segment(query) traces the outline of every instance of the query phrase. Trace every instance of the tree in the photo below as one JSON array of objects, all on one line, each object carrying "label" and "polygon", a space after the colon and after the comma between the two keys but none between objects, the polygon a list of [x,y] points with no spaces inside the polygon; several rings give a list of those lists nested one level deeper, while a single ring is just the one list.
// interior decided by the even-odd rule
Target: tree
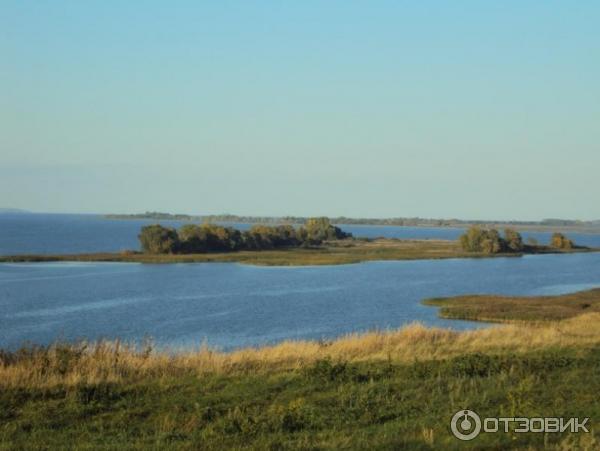
[{"label": "tree", "polygon": [[504,240],[509,251],[516,252],[521,252],[524,248],[523,240],[521,235],[513,229],[507,228],[504,231]]},{"label": "tree", "polygon": [[241,233],[233,228],[206,223],[201,225],[196,225],[188,224],[181,227],[178,233],[181,244],[181,248],[183,252],[192,253],[198,253],[210,251],[223,251],[236,250],[241,246],[242,240]]},{"label": "tree", "polygon": [[506,244],[496,229],[483,229],[477,226],[473,226],[468,229],[466,233],[459,238],[462,249],[468,252],[480,252],[488,254],[499,253],[506,249]]},{"label": "tree", "polygon": [[319,243],[326,240],[331,240],[344,239],[352,236],[351,234],[343,232],[341,229],[331,224],[329,219],[325,217],[319,217],[317,218],[311,218],[306,221],[304,228],[306,232],[307,240]]},{"label": "tree", "polygon": [[574,247],[574,243],[564,235],[561,233],[554,233],[551,238],[551,244],[550,242],[551,247],[557,248],[560,249],[571,249]]},{"label": "tree", "polygon": [[269,226],[263,225],[255,225],[249,230],[242,232],[233,228],[207,223],[200,225],[186,224],[177,231],[157,225],[143,227],[139,237],[144,251],[150,253],[198,253],[216,251],[234,251],[244,249],[251,249],[256,250],[292,246],[318,244],[327,239],[342,239],[350,236],[331,224],[327,218],[320,218],[308,221],[308,228],[304,227],[297,229],[290,225]]},{"label": "tree", "polygon": [[143,251],[147,253],[159,254],[174,253],[179,250],[179,241],[177,233],[174,228],[167,228],[157,224],[155,225],[143,226],[138,236]]},{"label": "tree", "polygon": [[183,253],[199,253],[207,251],[207,233],[200,226],[192,224],[186,224],[181,227],[178,232],[178,236],[180,241],[180,248]]},{"label": "tree", "polygon": [[241,246],[243,242],[241,232],[231,227],[226,227],[208,224],[203,224],[202,228],[206,229],[211,243],[210,250],[218,250],[229,251],[238,250]]},{"label": "tree", "polygon": [[297,246],[300,242],[297,237],[297,233],[293,226],[285,225],[275,226],[255,225],[248,231],[244,233],[244,242],[247,248],[252,249],[268,249],[280,247]]}]

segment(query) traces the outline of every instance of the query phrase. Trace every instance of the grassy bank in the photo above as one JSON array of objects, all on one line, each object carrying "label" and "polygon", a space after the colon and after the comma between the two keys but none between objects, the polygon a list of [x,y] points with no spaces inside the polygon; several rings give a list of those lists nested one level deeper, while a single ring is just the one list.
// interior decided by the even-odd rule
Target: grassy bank
[{"label": "grassy bank", "polygon": [[[147,254],[135,252],[45,255],[30,255],[0,256],[0,262],[37,262],[62,261],[164,263],[221,262],[237,262],[249,264],[286,266],[347,264],[368,261],[464,258],[517,257],[523,254],[491,254],[464,252],[457,241],[435,240],[400,240],[392,239],[360,240],[352,239],[327,242],[322,246],[310,248],[290,248],[273,250],[225,252],[219,252],[196,254]],[[566,253],[595,251],[594,249],[578,248],[567,250],[559,250],[543,246],[527,246],[524,252],[529,254],[550,253]]]},{"label": "grassy bank", "polygon": [[440,298],[425,300],[424,304],[440,307],[439,315],[445,318],[502,322],[523,321],[552,321],[561,320],[592,312],[600,313],[600,288],[569,294],[556,296],[514,297],[487,295],[471,295],[446,298]]},{"label": "grassy bank", "polygon": [[592,429],[600,415],[597,394],[600,390],[600,313],[588,313],[558,322],[549,322],[538,325],[506,325],[462,333],[413,325],[397,331],[353,335],[330,342],[288,342],[276,346],[225,353],[202,349],[184,354],[167,354],[110,343],[90,345],[59,345],[49,348],[29,348],[13,353],[0,353],[0,445],[6,449],[60,448],[70,444],[79,448],[148,449],[479,449],[486,448],[499,449],[597,449],[600,443],[597,428],[591,434],[483,434],[471,442],[460,442],[451,436],[448,423],[455,412],[466,407],[485,416],[563,416],[590,417]]}]

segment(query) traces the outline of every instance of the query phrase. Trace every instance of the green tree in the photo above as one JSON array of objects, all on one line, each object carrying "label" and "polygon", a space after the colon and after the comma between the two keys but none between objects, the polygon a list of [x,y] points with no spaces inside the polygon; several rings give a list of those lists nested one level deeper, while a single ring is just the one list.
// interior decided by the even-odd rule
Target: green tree
[{"label": "green tree", "polygon": [[524,248],[523,240],[521,235],[514,229],[506,228],[504,231],[504,240],[509,251],[516,252],[521,252]]},{"label": "green tree", "polygon": [[157,224],[155,225],[143,226],[138,236],[143,251],[147,253],[161,254],[170,253],[176,253],[179,249],[179,241],[177,233],[174,228],[167,228]]},{"label": "green tree", "polygon": [[191,224],[185,224],[178,231],[178,235],[180,242],[180,248],[183,253],[201,253],[207,251],[207,233],[199,225]]},{"label": "green tree", "polygon": [[308,221],[308,227],[301,227],[297,229],[290,225],[269,226],[263,225],[255,225],[249,230],[242,232],[233,228],[207,223],[201,225],[189,224],[184,225],[177,231],[157,225],[143,227],[139,237],[144,251],[151,253],[198,253],[216,251],[234,251],[244,249],[251,249],[255,250],[304,245],[319,244],[324,240],[343,239],[351,235],[330,224],[326,217]]},{"label": "green tree", "polygon": [[325,217],[320,217],[316,218],[311,218],[307,220],[304,226],[306,232],[307,240],[314,242],[321,242],[327,240],[331,240],[344,239],[352,236],[351,234],[343,232],[341,229],[331,224],[329,219]]},{"label": "green tree", "polygon": [[244,241],[247,248],[252,249],[268,249],[280,247],[296,246],[300,243],[297,236],[296,230],[290,225],[271,226],[259,225],[255,225],[248,231],[244,233]]},{"label": "green tree", "polygon": [[242,246],[243,241],[241,232],[233,228],[220,226],[215,224],[205,223],[200,226],[201,232],[205,238],[206,246],[206,250],[211,251],[228,251],[239,250]]},{"label": "green tree", "polygon": [[460,241],[462,249],[468,252],[477,252],[481,251],[481,243],[485,238],[484,231],[480,227],[476,226],[471,226],[466,232],[466,233],[460,236]]},{"label": "green tree", "polygon": [[506,244],[505,240],[501,238],[497,230],[493,229],[483,229],[476,226],[472,226],[459,239],[462,249],[468,252],[480,252],[488,254],[498,253],[504,251],[506,248]]}]

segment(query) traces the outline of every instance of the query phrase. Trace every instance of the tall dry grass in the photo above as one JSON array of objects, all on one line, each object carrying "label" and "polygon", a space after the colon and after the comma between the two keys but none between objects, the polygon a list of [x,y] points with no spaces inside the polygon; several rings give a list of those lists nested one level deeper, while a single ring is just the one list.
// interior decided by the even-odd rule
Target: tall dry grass
[{"label": "tall dry grass", "polygon": [[73,344],[56,344],[49,347],[25,348],[15,352],[0,352],[0,387],[46,388],[58,385],[68,386],[139,379],[150,376],[156,377],[212,373],[227,374],[264,372],[296,369],[323,359],[342,360],[352,362],[374,360],[387,360],[395,362],[407,362],[449,358],[462,354],[475,352],[494,353],[519,353],[553,347],[586,347],[600,343],[600,313],[590,313],[559,322],[499,325],[490,328],[460,332],[414,324],[395,331],[382,331],[349,335],[330,342],[304,341],[288,341],[272,346],[243,349],[228,353],[215,351],[204,346],[194,351],[178,352],[157,352],[148,347],[131,346],[117,341]]}]

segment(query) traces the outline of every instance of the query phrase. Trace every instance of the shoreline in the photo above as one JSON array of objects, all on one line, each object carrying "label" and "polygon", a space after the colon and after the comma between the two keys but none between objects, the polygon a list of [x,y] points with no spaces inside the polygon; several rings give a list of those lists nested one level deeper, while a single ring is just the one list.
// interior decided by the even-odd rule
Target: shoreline
[{"label": "shoreline", "polygon": [[[542,232],[570,232],[588,234],[600,234],[600,226],[593,225],[593,221],[582,221],[577,225],[574,220],[565,220],[572,224],[548,223],[541,221],[517,221],[479,220],[463,220],[418,218],[426,222],[412,222],[416,218],[364,218],[332,217],[331,220],[333,225],[342,226],[391,227],[422,228],[460,229],[467,229],[472,226],[501,229],[510,228],[523,231]],[[301,224],[308,218],[302,217],[283,217],[269,216],[263,217],[228,215],[200,215],[170,214],[96,214],[104,219],[125,221],[132,220],[165,221],[197,222],[207,221],[213,223],[263,225]]]},{"label": "shoreline", "polygon": [[[349,334],[328,341],[290,340],[267,346],[244,348],[226,353],[206,347],[171,355],[151,346],[135,347],[118,340],[71,343],[58,342],[48,346],[28,345],[15,351],[0,350],[0,442],[12,449],[46,448],[61,449],[66,442],[88,449],[347,449],[349,443],[360,449],[456,449],[458,443],[448,430],[448,422],[459,410],[468,408],[486,418],[517,409],[521,417],[539,417],[541,411],[556,417],[568,412],[570,417],[598,419],[597,393],[600,386],[597,369],[600,362],[600,313],[593,311],[559,320],[529,321],[461,332],[413,323],[398,329]],[[595,449],[600,437],[593,428],[590,434],[563,437],[558,434],[480,435],[474,443],[476,448],[562,449],[568,438],[569,449]],[[535,389],[538,382],[543,383],[543,389]]]},{"label": "shoreline", "polygon": [[596,248],[576,248],[568,250],[553,249],[545,246],[527,247],[525,252],[488,254],[462,251],[458,242],[446,240],[417,240],[375,239],[366,241],[354,239],[327,243],[323,246],[310,248],[288,248],[272,250],[226,252],[216,252],[197,254],[149,254],[136,251],[84,253],[76,254],[40,254],[0,256],[0,263],[69,262],[115,262],[172,264],[177,263],[198,263],[233,262],[263,266],[305,266],[351,264],[372,261],[431,260],[457,258],[500,258],[504,257],[517,258],[526,255],[586,253],[600,251]]}]

